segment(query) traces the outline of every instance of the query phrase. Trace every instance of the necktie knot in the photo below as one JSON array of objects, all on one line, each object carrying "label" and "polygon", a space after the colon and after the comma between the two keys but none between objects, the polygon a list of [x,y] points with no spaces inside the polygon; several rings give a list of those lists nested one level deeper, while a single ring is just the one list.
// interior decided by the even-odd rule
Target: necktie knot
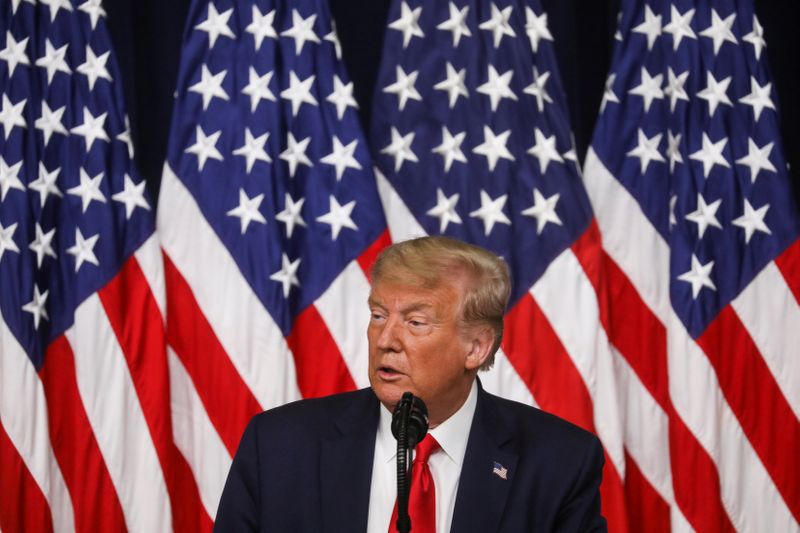
[{"label": "necktie knot", "polygon": [[432,435],[428,433],[421,442],[417,445],[414,463],[421,462],[426,464],[430,456],[430,455],[440,449],[440,445]]}]

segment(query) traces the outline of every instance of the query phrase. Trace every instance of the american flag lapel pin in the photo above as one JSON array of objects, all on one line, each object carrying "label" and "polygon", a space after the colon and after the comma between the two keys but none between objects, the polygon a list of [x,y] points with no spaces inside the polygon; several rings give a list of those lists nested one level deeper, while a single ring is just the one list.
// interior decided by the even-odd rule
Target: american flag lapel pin
[{"label": "american flag lapel pin", "polygon": [[492,473],[502,479],[507,480],[508,473],[508,469],[501,464],[495,461],[493,467]]}]

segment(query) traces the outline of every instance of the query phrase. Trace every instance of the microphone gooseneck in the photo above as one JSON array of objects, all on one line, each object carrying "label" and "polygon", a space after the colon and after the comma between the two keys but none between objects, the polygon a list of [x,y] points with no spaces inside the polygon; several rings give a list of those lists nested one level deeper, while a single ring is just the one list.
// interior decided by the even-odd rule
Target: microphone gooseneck
[{"label": "microphone gooseneck", "polygon": [[411,529],[411,522],[408,512],[408,503],[412,464],[409,460],[409,452],[427,435],[428,425],[428,419],[427,408],[420,398],[414,396],[409,392],[405,392],[396,406],[394,412],[391,426],[392,432],[397,441],[397,498],[398,514],[396,525],[397,533],[408,533]]}]

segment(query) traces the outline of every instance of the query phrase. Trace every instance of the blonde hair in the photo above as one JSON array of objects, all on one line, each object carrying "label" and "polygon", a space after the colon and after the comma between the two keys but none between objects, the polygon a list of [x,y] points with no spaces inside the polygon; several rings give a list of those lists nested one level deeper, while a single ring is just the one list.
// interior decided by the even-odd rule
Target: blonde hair
[{"label": "blonde hair", "polygon": [[430,236],[396,243],[383,250],[371,270],[372,282],[377,283],[381,281],[417,284],[427,288],[435,287],[458,275],[463,276],[467,280],[466,290],[462,300],[460,320],[463,326],[487,325],[494,331],[495,339],[490,354],[480,370],[490,369],[494,362],[495,354],[501,343],[504,325],[503,317],[508,301],[511,287],[508,267],[504,261],[484,248],[451,238],[440,236]]}]

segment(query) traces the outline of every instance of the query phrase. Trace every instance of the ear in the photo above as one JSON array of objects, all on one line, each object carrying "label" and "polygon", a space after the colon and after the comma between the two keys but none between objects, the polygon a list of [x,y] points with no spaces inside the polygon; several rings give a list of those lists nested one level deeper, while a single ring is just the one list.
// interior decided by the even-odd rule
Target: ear
[{"label": "ear", "polygon": [[477,330],[471,335],[470,348],[465,360],[465,368],[470,371],[479,369],[489,357],[495,338],[494,332],[488,327],[483,327]]}]

